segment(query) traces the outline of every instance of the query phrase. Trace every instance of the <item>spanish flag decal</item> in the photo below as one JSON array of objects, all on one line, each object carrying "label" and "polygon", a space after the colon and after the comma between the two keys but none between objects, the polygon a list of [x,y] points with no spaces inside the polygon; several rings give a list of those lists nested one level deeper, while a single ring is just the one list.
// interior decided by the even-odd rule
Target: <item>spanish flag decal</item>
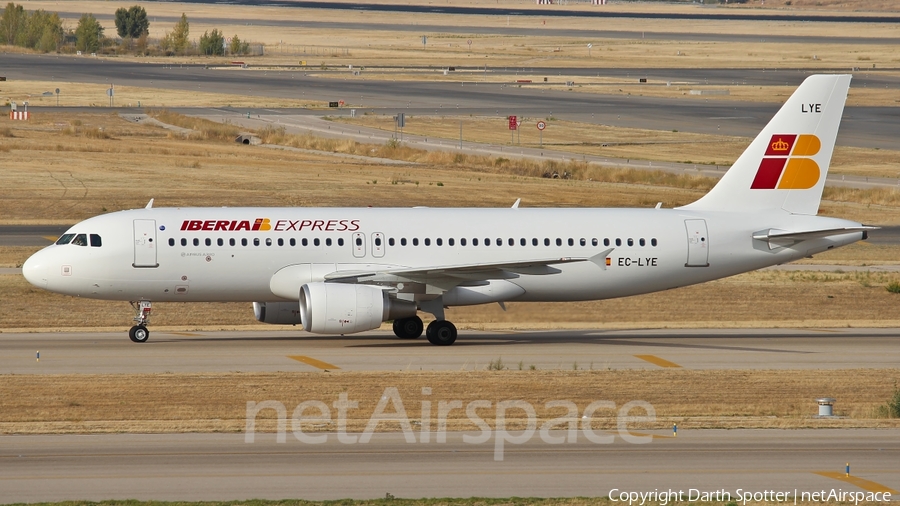
[{"label": "spanish flag decal", "polygon": [[818,153],[821,147],[821,141],[814,135],[805,135],[785,134],[781,135],[772,135],[751,187],[753,189],[809,189],[816,185],[820,177],[820,169],[816,162],[809,157],[813,156]]}]

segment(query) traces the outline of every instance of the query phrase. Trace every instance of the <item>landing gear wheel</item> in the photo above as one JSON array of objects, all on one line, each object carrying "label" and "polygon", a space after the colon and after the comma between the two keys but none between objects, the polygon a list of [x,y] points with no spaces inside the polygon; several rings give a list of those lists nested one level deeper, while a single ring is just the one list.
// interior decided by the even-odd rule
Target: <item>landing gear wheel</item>
[{"label": "landing gear wheel", "polygon": [[421,336],[424,326],[421,318],[417,316],[399,319],[393,322],[393,330],[396,336],[402,339],[416,339]]},{"label": "landing gear wheel", "polygon": [[457,337],[457,329],[450,321],[444,320],[435,320],[428,325],[426,332],[427,339],[432,344],[442,346],[448,346],[453,344]]},{"label": "landing gear wheel", "polygon": [[147,341],[150,335],[149,331],[145,326],[141,325],[137,325],[132,327],[129,331],[129,337],[133,342],[138,343],[143,343]]}]

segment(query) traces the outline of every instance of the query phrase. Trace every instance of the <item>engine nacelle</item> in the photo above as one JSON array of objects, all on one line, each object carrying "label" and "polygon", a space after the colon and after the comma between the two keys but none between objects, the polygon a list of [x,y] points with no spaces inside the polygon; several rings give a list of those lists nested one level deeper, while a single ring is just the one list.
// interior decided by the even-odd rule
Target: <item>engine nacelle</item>
[{"label": "engine nacelle", "polygon": [[409,317],[416,314],[416,306],[414,302],[389,299],[386,292],[374,286],[339,283],[316,282],[305,284],[301,287],[299,298],[300,317],[304,330],[315,333],[330,334],[349,334],[378,328],[384,320]]},{"label": "engine nacelle", "polygon": [[272,324],[297,325],[302,323],[300,310],[297,302],[254,302],[253,307],[256,320],[263,323]]}]

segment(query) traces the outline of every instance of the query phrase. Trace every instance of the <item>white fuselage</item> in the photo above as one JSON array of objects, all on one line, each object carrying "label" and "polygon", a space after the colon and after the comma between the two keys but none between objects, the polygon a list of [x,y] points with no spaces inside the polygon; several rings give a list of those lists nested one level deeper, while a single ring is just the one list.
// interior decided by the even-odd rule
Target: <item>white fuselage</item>
[{"label": "white fuselage", "polygon": [[[99,235],[102,246],[52,245],[32,256],[22,270],[30,281],[51,291],[89,298],[113,300],[190,301],[286,301],[299,299],[299,289],[273,290],[279,271],[290,266],[309,266],[309,281],[321,281],[324,275],[335,272],[487,264],[554,258],[590,258],[607,251],[603,262],[587,261],[558,264],[552,273],[515,273],[493,281],[496,299],[506,301],[566,301],[604,299],[653,292],[707,281],[790,261],[862,239],[862,231],[775,246],[751,236],[766,229],[805,230],[859,226],[851,221],[773,211],[766,213],[699,212],[676,209],[663,209],[293,208],[158,208],[121,211],[92,218],[72,226],[68,234]],[[462,299],[446,306],[478,303]]]}]

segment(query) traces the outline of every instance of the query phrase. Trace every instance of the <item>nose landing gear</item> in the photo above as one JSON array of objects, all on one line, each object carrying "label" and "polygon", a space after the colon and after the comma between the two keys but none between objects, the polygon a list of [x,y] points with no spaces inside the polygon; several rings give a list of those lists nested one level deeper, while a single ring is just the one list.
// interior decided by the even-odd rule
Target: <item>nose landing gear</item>
[{"label": "nose landing gear", "polygon": [[135,311],[136,315],[133,320],[137,323],[129,331],[129,338],[136,343],[143,343],[148,340],[150,334],[147,325],[149,325],[149,317],[152,309],[152,305],[151,301],[146,301],[142,300],[137,302],[131,301],[130,303]]}]

